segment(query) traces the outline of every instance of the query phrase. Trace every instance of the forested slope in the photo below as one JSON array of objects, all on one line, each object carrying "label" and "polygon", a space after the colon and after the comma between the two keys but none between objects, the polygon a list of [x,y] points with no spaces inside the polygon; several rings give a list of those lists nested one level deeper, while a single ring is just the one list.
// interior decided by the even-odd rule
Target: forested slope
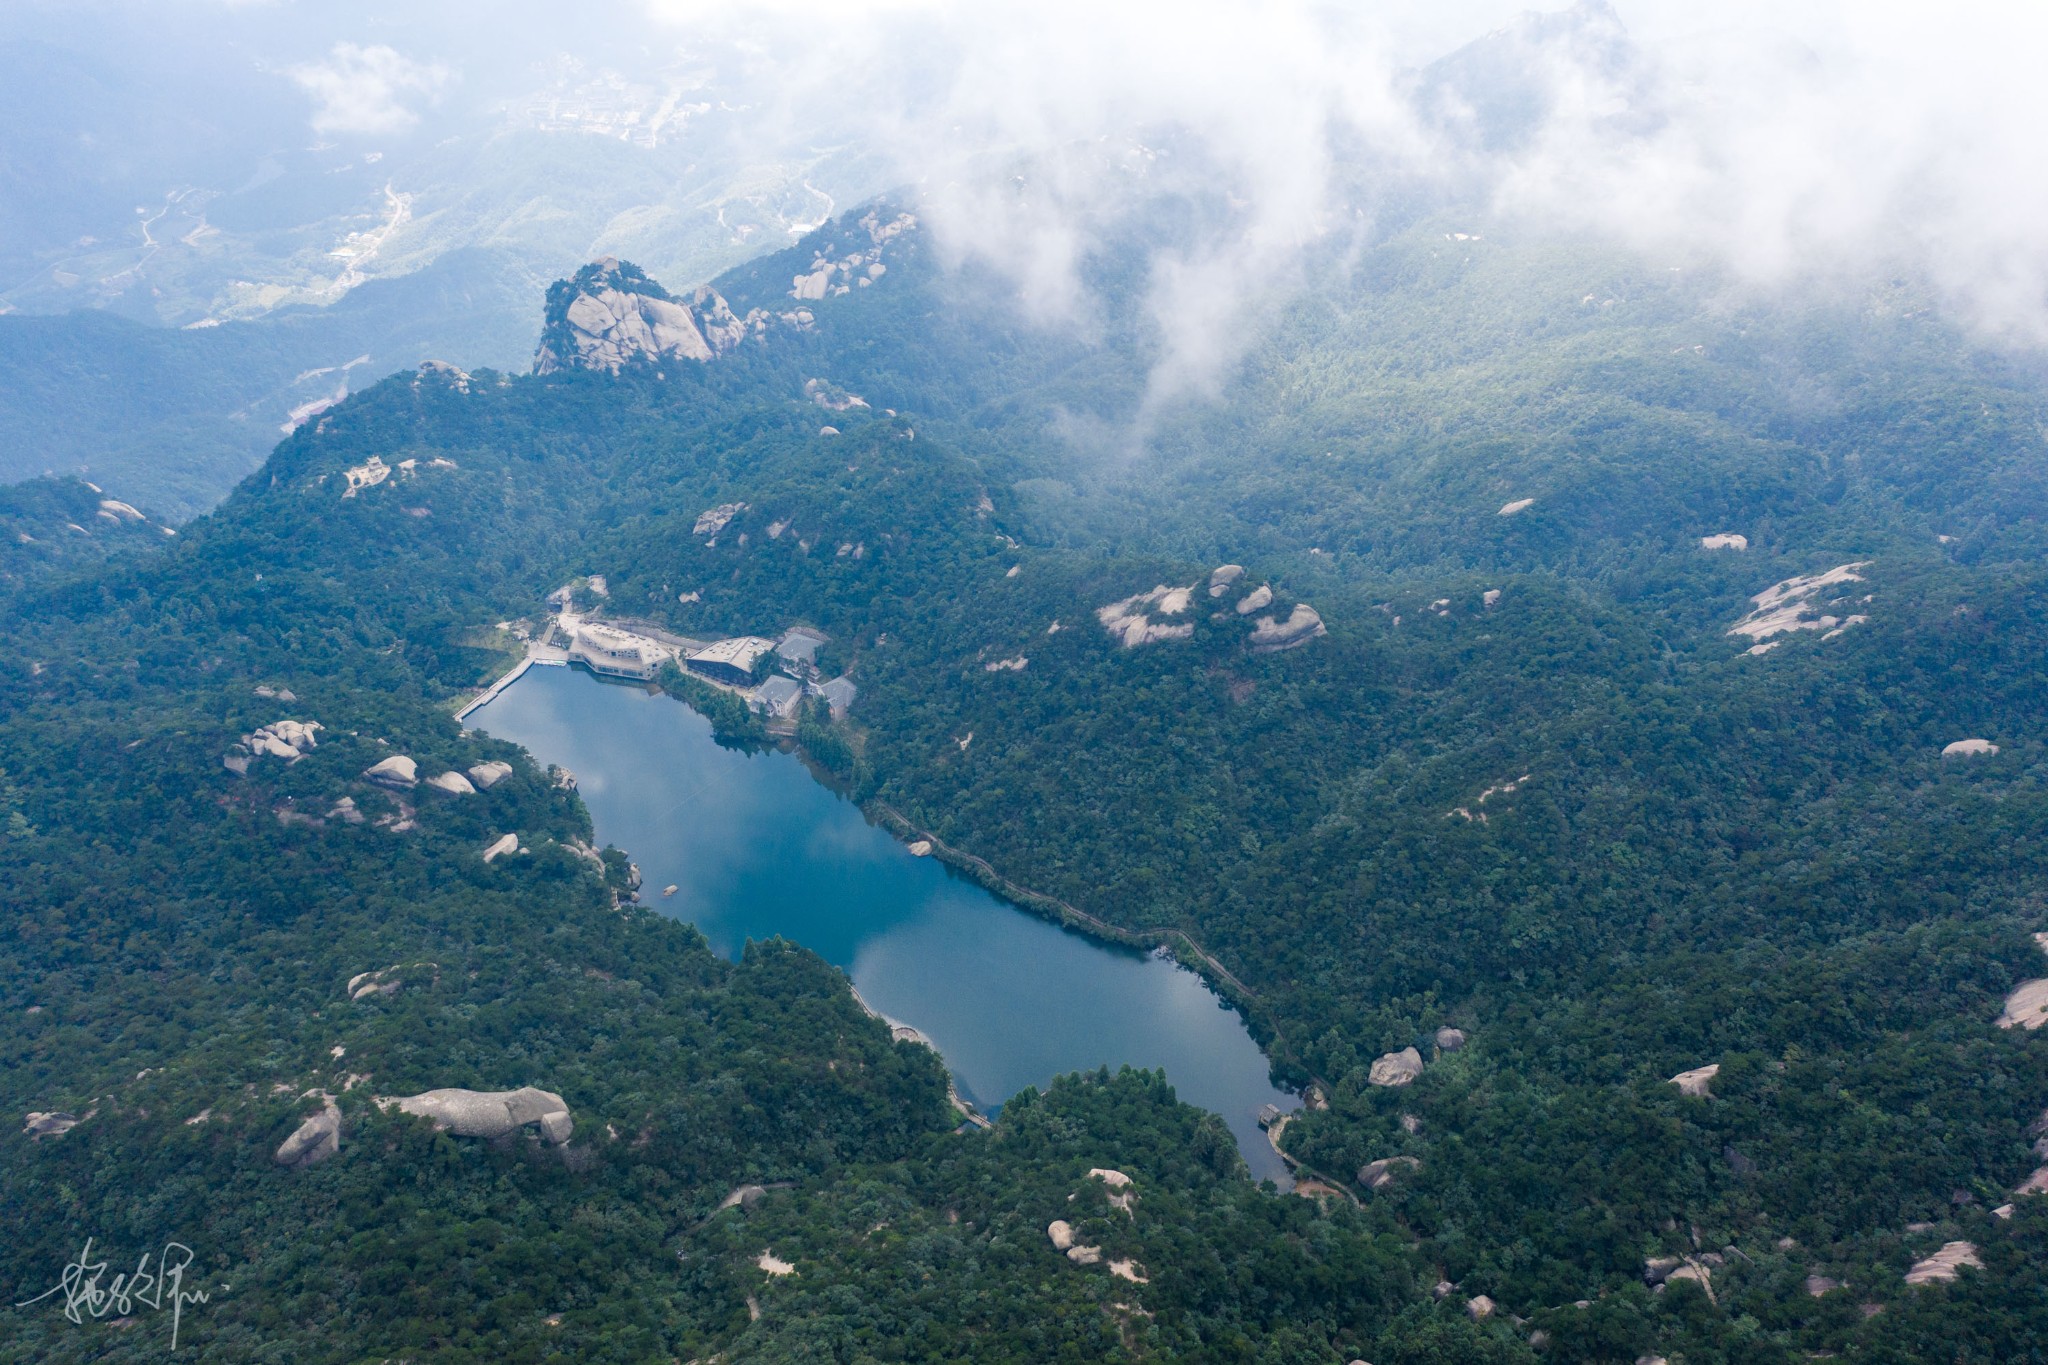
[{"label": "forested slope", "polygon": [[[10,935],[8,1102],[102,1112],[58,1140],[6,1139],[10,1209],[48,1206],[77,1153],[107,1152],[94,1187],[106,1210],[179,1140],[269,1200],[352,1181],[274,1255],[236,1251],[267,1283],[311,1294],[309,1251],[380,1246],[379,1192],[542,1182],[519,1218],[490,1217],[508,1257],[582,1191],[655,1190],[624,1234],[636,1262],[629,1311],[597,1262],[519,1271],[532,1311],[474,1348],[527,1342],[542,1311],[576,1300],[584,1359],[734,1345],[739,1358],[2012,1359],[2041,1336],[2038,1200],[1993,1215],[2036,1163],[2029,1124],[2048,1106],[2048,1049],[1995,1025],[2006,992],[2043,971],[2039,379],[1903,305],[1731,302],[1714,283],[1489,229],[1476,246],[1428,222],[1339,268],[1278,310],[1272,337],[1215,398],[1143,406],[1149,356],[1130,298],[1092,334],[1039,331],[1002,317],[996,281],[941,269],[917,233],[867,211],[718,283],[731,304],[766,316],[739,350],[711,362],[516,378],[401,374],[287,439],[217,514],[159,553],[39,579],[9,602],[5,722],[11,883],[30,889]],[[589,835],[580,806],[528,767],[474,799],[419,792],[417,830],[363,828],[329,814],[381,753],[457,769],[484,755],[446,719],[450,704],[505,665],[497,621],[538,618],[548,590],[604,574],[614,613],[695,633],[767,631],[802,621],[863,694],[814,755],[1005,876],[1123,927],[1184,928],[1250,990],[1278,1067],[1325,1103],[1283,1139],[1344,1190],[1280,1201],[1198,1154],[1218,1140],[1144,1077],[1067,1082],[1007,1113],[994,1140],[946,1137],[938,1070],[859,1018],[830,972],[796,949],[720,965],[685,931],[611,908],[609,890],[567,842]],[[341,1095],[353,1123],[341,1158],[298,1175],[270,1167],[298,1108],[264,1086],[368,1071],[376,1089],[529,1082],[563,1092],[594,1163],[582,1171],[436,1139]],[[1147,1283],[1068,1266],[1043,1226],[1098,1164],[1140,1180],[1136,1216],[1105,1211],[1094,1232]],[[482,1308],[350,1305],[361,1347],[459,1356]],[[235,739],[280,717],[259,684],[326,728],[303,760],[258,760],[245,778],[219,768]],[[426,960],[439,983],[358,1007],[338,1000],[354,971]],[[729,1181],[795,1175],[798,1191],[691,1231]],[[869,242],[887,252],[871,284],[818,298],[799,284]],[[1910,1289],[1904,1271],[1952,1240],[1971,1240],[1984,1269]],[[1328,632],[1258,653],[1253,632],[1310,603]],[[1803,626],[1730,634],[1777,585]],[[484,865],[476,851],[508,829],[531,831],[529,860]],[[1128,605],[1113,633],[1097,613],[1157,587],[1190,589],[1190,606]],[[1700,1257],[1706,1280],[1645,1284],[1646,1259]],[[8,1257],[29,1280],[70,1230],[68,1219]],[[1380,1054],[1421,1043],[1420,1076],[1370,1082]],[[1145,454],[1074,438],[1137,420]],[[186,1132],[190,1112],[240,1094],[235,1120]],[[185,1217],[225,1216],[196,1192],[162,1206]],[[694,533],[699,513],[746,503],[717,533]],[[764,1280],[754,1258],[794,1255],[798,1273]],[[1716,1063],[1708,1096],[1667,1078]],[[1169,632],[1128,648],[1130,611]],[[612,997],[632,979],[655,1007],[623,1011]],[[1464,1306],[1484,1294],[1498,1311],[1475,1327]]]}]

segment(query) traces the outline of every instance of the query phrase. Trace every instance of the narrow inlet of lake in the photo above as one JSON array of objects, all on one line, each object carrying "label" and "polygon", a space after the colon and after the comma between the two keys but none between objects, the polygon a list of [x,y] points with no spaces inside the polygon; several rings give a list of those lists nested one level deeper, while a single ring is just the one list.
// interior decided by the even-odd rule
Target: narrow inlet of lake
[{"label": "narrow inlet of lake", "polygon": [[984,1109],[1065,1072],[1129,1065],[1163,1070],[1181,1098],[1223,1116],[1256,1178],[1292,1183],[1256,1121],[1261,1105],[1293,1110],[1299,1101],[1270,1084],[1268,1062],[1238,1016],[1196,975],[1173,962],[1085,937],[1012,907],[930,859],[918,859],[847,800],[817,782],[794,755],[775,751],[748,753],[718,746],[705,719],[672,698],[558,666],[531,670],[464,722],[575,772],[599,841],[624,849],[642,871],[641,899],[665,914],[695,923],[719,953],[734,958],[747,940],[780,936],[810,948],[847,971],[872,1008],[927,1035],[938,1047],[962,1094]]}]

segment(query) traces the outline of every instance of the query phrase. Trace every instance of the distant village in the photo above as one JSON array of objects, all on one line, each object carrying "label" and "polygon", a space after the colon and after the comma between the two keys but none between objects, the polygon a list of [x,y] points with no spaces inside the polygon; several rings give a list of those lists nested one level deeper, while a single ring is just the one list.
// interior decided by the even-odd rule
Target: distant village
[{"label": "distant village", "polygon": [[[676,635],[650,623],[596,621],[577,611],[572,586],[564,586],[547,598],[554,614],[538,636],[528,641],[527,657],[520,666],[464,709],[473,709],[501,691],[531,664],[580,664],[598,675],[651,682],[664,664],[674,661],[696,678],[737,694],[775,729],[793,728],[806,696],[824,700],[835,720],[843,717],[856,698],[857,686],[845,676],[824,680],[816,664],[817,653],[830,637],[810,627],[793,627],[775,638],[749,635],[707,642]],[[608,595],[603,577],[583,580],[586,593],[598,599]],[[764,660],[771,671],[761,677]]]}]

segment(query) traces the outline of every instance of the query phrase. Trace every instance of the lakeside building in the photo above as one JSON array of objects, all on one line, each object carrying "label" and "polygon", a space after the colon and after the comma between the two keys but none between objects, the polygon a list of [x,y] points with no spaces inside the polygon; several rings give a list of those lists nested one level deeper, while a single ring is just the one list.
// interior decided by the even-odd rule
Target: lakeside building
[{"label": "lakeside building", "polygon": [[832,716],[835,720],[843,718],[857,695],[857,687],[845,675],[822,684],[814,684],[810,690],[813,694],[826,700],[830,707]]},{"label": "lakeside building", "polygon": [[744,636],[721,641],[688,656],[684,663],[687,668],[715,681],[744,687],[752,681],[752,671],[756,663],[775,648],[773,641],[757,637]]},{"label": "lakeside building", "polygon": [[748,698],[748,707],[758,713],[778,719],[791,719],[796,716],[804,694],[804,686],[790,678],[778,675],[765,680]]},{"label": "lakeside building", "polygon": [[785,666],[801,678],[815,676],[815,657],[818,650],[830,638],[807,627],[794,627],[783,635],[776,645],[775,653]]},{"label": "lakeside building", "polygon": [[571,661],[582,663],[596,673],[639,680],[651,679],[673,652],[654,641],[613,627],[582,622],[574,630],[568,650]]}]

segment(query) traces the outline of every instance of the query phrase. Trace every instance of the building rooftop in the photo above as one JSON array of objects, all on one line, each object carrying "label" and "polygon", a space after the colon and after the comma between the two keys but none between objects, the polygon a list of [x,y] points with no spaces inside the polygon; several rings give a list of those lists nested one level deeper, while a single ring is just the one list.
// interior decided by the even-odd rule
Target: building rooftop
[{"label": "building rooftop", "polygon": [[774,642],[758,637],[734,637],[714,644],[689,656],[691,663],[720,664],[748,672],[760,658],[774,649]]},{"label": "building rooftop", "polygon": [[576,638],[612,648],[642,647],[658,651],[659,645],[646,637],[618,628],[597,623],[583,622],[576,627]]},{"label": "building rooftop", "polygon": [[762,702],[772,709],[780,710],[802,695],[803,687],[793,679],[778,675],[769,678],[756,689],[756,694]]},{"label": "building rooftop", "polygon": [[851,705],[857,694],[858,687],[847,678],[842,676],[814,688],[815,693],[826,700],[831,707],[835,715],[842,714]]},{"label": "building rooftop", "polygon": [[570,656],[601,672],[617,673],[635,677],[651,677],[657,668],[671,656],[672,651],[655,641],[615,627],[579,621],[574,627],[569,646]]},{"label": "building rooftop", "polygon": [[784,635],[775,647],[775,651],[779,657],[792,662],[812,663],[817,651],[828,638],[816,631],[800,627],[791,630]]}]

